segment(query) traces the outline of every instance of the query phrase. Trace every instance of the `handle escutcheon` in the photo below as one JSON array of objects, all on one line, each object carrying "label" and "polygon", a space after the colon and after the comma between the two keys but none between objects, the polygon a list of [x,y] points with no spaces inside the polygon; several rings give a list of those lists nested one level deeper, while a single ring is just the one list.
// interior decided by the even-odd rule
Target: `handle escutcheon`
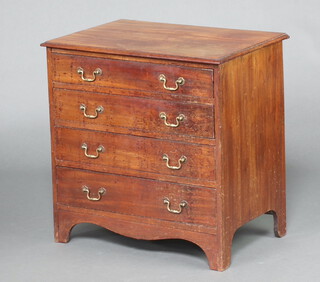
[{"label": "handle escutcheon", "polygon": [[83,111],[83,115],[87,118],[92,119],[96,119],[98,117],[99,113],[103,113],[104,109],[102,106],[98,106],[95,110],[95,115],[90,115],[86,113],[86,110],[87,108],[85,104],[81,104],[80,106],[80,110]]},{"label": "handle escutcheon", "polygon": [[98,197],[90,197],[90,190],[87,186],[83,185],[85,186],[82,186],[82,191],[88,194],[86,195],[88,200],[93,201],[98,201],[102,198],[100,197],[106,193],[106,189],[102,187],[100,189],[99,187],[98,193]]},{"label": "handle escutcheon", "polygon": [[170,200],[168,198],[164,198],[163,203],[166,205],[167,209],[170,213],[179,214],[181,213],[184,207],[186,207],[188,203],[184,200],[180,202],[179,206],[179,210],[175,210],[170,208]]},{"label": "handle escutcheon", "polygon": [[105,148],[101,145],[98,146],[96,150],[96,155],[92,155],[88,154],[88,147],[86,143],[83,143],[81,147],[83,150],[84,148],[84,153],[86,157],[93,159],[97,159],[99,156],[99,154],[105,151]]},{"label": "handle escutcheon", "polygon": [[179,126],[182,121],[186,118],[185,115],[181,114],[179,114],[176,118],[176,123],[174,124],[168,123],[167,120],[167,116],[165,112],[161,112],[159,115],[160,118],[164,120],[164,124],[169,127],[175,128]]},{"label": "handle escutcheon", "polygon": [[182,165],[183,162],[184,164],[187,160],[187,157],[183,155],[183,157],[182,155],[178,161],[178,166],[170,166],[169,163],[170,160],[167,154],[163,154],[163,155],[162,159],[166,161],[166,166],[170,169],[174,170],[178,170],[181,169]]},{"label": "handle escutcheon", "polygon": [[171,91],[175,91],[179,89],[179,86],[181,86],[185,83],[185,79],[183,77],[179,77],[175,82],[175,87],[170,87],[166,86],[166,84],[167,80],[165,75],[164,74],[160,74],[159,79],[159,80],[164,83],[163,84],[164,89]]},{"label": "handle escutcheon", "polygon": [[102,70],[99,68],[95,69],[93,72],[93,78],[85,78],[84,75],[84,69],[80,67],[77,69],[77,73],[81,75],[81,79],[84,81],[89,82],[94,82],[96,80],[96,76],[98,75],[102,75]]}]

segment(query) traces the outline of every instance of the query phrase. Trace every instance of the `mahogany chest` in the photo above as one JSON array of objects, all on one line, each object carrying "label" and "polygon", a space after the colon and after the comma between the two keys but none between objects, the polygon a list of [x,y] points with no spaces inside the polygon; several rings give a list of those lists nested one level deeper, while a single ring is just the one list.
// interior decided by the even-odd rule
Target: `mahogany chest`
[{"label": "mahogany chest", "polygon": [[68,242],[72,226],[84,222],[93,223],[123,235],[139,239],[151,240],[176,238],[188,240],[200,246],[206,254],[211,269],[222,271],[230,265],[232,239],[236,230],[249,221],[265,213],[273,214],[275,234],[280,237],[286,234],[285,169],[282,40],[289,37],[283,33],[252,31],[165,24],[125,20],[119,20],[43,43],[47,51],[51,130],[55,238],[57,242]]}]

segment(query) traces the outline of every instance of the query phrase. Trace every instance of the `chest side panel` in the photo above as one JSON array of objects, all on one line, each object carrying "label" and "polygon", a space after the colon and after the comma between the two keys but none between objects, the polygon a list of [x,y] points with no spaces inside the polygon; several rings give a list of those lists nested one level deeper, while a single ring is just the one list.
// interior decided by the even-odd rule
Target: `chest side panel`
[{"label": "chest side panel", "polygon": [[284,108],[283,85],[282,43],[277,43],[231,61],[221,66],[219,99],[221,118],[221,146],[222,150],[221,161],[222,171],[221,188],[224,192],[224,218],[235,229],[252,219],[270,210],[276,209],[280,202],[285,202],[285,171],[284,138]]}]

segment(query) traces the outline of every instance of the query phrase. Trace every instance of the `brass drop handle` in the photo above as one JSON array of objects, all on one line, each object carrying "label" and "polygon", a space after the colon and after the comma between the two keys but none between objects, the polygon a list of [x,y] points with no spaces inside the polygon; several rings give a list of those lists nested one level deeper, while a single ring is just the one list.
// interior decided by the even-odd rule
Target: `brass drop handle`
[{"label": "brass drop handle", "polygon": [[175,82],[175,87],[168,87],[166,86],[166,82],[167,80],[165,75],[164,74],[160,74],[159,79],[159,80],[164,83],[163,84],[164,89],[171,91],[175,91],[178,90],[180,85],[182,86],[185,82],[185,79],[183,77],[179,77]]},{"label": "brass drop handle", "polygon": [[80,106],[80,110],[83,111],[83,115],[87,118],[91,119],[95,119],[97,118],[99,113],[103,113],[104,109],[102,106],[100,106],[96,107],[95,111],[95,115],[90,115],[86,113],[86,110],[87,108],[85,104],[81,104]]},{"label": "brass drop handle", "polygon": [[102,70],[99,68],[95,69],[93,72],[93,78],[85,78],[84,75],[84,69],[80,67],[77,69],[77,73],[81,75],[81,79],[84,81],[88,82],[92,82],[96,80],[96,76],[98,75],[102,75]]},{"label": "brass drop handle", "polygon": [[101,145],[98,146],[96,150],[96,155],[92,155],[88,154],[88,147],[86,143],[83,143],[81,147],[83,150],[84,148],[84,153],[86,157],[93,159],[97,159],[99,156],[99,154],[105,151],[105,148]]},{"label": "brass drop handle", "polygon": [[187,161],[187,157],[183,155],[183,157],[182,155],[178,161],[178,166],[171,166],[169,165],[169,161],[170,161],[168,156],[167,154],[163,154],[163,155],[162,159],[166,161],[166,166],[170,169],[174,170],[178,170],[181,169],[182,165],[182,163],[186,162]]},{"label": "brass drop handle", "polygon": [[168,198],[164,198],[163,203],[166,205],[167,209],[170,213],[179,214],[182,212],[183,208],[187,206],[187,202],[184,200],[180,202],[179,206],[179,210],[175,210],[170,208],[170,200]]},{"label": "brass drop handle", "polygon": [[179,114],[176,118],[176,123],[174,124],[168,123],[167,120],[167,116],[165,112],[161,112],[159,115],[160,118],[164,120],[164,124],[169,127],[175,128],[179,126],[181,121],[182,122],[185,118],[186,117],[182,114]]},{"label": "brass drop handle", "polygon": [[86,185],[82,186],[82,191],[88,194],[86,195],[88,200],[93,201],[98,201],[102,198],[100,197],[106,193],[106,189],[101,187],[100,189],[99,187],[98,193],[98,197],[90,197],[90,189],[86,186],[84,186]]}]

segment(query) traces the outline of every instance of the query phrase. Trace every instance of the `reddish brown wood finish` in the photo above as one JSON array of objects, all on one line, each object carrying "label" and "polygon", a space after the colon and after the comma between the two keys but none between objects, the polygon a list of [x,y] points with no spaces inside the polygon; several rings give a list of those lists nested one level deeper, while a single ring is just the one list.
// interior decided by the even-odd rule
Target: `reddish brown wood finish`
[{"label": "reddish brown wood finish", "polygon": [[[213,96],[213,71],[209,69],[194,68],[161,64],[146,63],[140,62],[108,59],[80,56],[60,54],[53,53],[53,64],[54,72],[53,80],[58,82],[84,85],[89,86],[91,84],[102,87],[109,87],[104,91],[108,91],[108,88],[117,88],[146,91],[151,92],[161,92],[170,95],[196,96],[210,98]],[[175,81],[182,76],[186,82],[175,91],[172,91],[164,89],[164,83],[158,79],[161,74],[164,74],[167,80],[166,87],[175,87]],[[93,71],[98,68],[102,69],[102,74],[96,76],[95,82],[89,82],[83,81],[77,71],[80,66],[83,69],[85,78],[92,78]]]},{"label": "reddish brown wood finish", "polygon": [[[111,88],[97,85],[94,83],[85,83],[75,84],[65,83],[57,81],[53,81],[51,85],[55,88],[70,89],[93,92],[99,92],[116,95],[120,95],[156,99],[166,100],[175,102],[192,103],[197,103],[211,105],[214,103],[214,95],[208,95],[208,97],[198,95],[198,96],[185,95],[176,91],[157,92],[151,91],[144,91],[128,88]],[[195,70],[213,70],[216,66],[212,65],[196,63],[189,61],[184,61],[164,60],[151,58],[129,57],[131,56],[116,55],[104,53],[94,53],[74,50],[56,49],[55,48],[51,50],[53,54],[61,54],[71,56],[77,55],[78,56],[90,58],[97,58],[110,60],[122,61],[123,63],[128,62],[153,63],[152,64],[163,66],[174,67],[180,66]],[[214,83],[211,79],[210,84]],[[211,85],[207,87],[211,89]]]},{"label": "reddish brown wood finish", "polygon": [[231,260],[232,239],[237,229],[249,221],[265,213],[273,213],[275,220],[274,227],[276,236],[281,237],[285,235],[286,231],[285,169],[284,132],[284,110],[282,56],[282,43],[280,42],[245,55],[220,66],[220,87],[216,97],[219,120],[221,124],[221,129],[218,134],[218,146],[222,146],[217,160],[221,165],[221,175],[217,181],[221,184],[217,188],[221,193],[217,203],[221,221],[218,225],[218,243],[219,265],[221,269],[227,268]]},{"label": "reddish brown wood finish", "polygon": [[269,211],[275,211],[277,218],[276,232],[280,237],[286,234],[285,227],[285,161],[284,138],[284,115],[282,43],[278,43],[264,48],[222,65],[220,72],[221,90],[219,94],[220,111],[222,128],[220,141],[221,143],[222,173],[221,190],[225,188],[224,210],[226,223],[230,224],[229,229],[234,231],[245,223]]},{"label": "reddish brown wood finish", "polygon": [[[56,235],[56,242],[67,243],[70,238],[70,232],[75,225],[81,223],[91,223],[99,225],[122,235],[138,239],[150,240],[171,239],[184,239],[188,238],[188,240],[199,246],[205,253],[208,258],[210,268],[216,269],[218,263],[216,255],[215,257],[217,237],[213,234],[190,230],[183,228],[172,228],[172,224],[168,225],[165,221],[161,222],[150,222],[143,218],[136,218],[124,215],[113,213],[100,213],[99,211],[91,210],[83,210],[65,206],[58,205],[59,214],[58,217],[59,224]],[[188,225],[184,225],[183,227],[188,227]],[[207,244],[207,242],[211,242],[211,244]]]},{"label": "reddish brown wood finish", "polygon": [[[213,106],[187,103],[176,103],[153,99],[146,99],[131,97],[126,97],[115,95],[105,95],[97,93],[89,93],[85,91],[72,91],[64,89],[56,89],[54,94],[56,111],[55,124],[58,126],[62,126],[91,129],[112,132],[118,132],[120,128],[126,128],[137,135],[145,136],[146,132],[154,133],[158,137],[163,136],[166,138],[175,138],[175,135],[180,135],[184,140],[188,142],[190,137],[214,138],[214,111]],[[167,122],[171,124],[176,124],[176,118],[182,113],[185,117],[178,127],[174,128],[166,126],[163,119],[159,117],[160,112],[165,112],[168,118]],[[102,106],[105,110],[95,119],[86,118],[80,108],[81,104],[87,105],[87,109],[86,114],[95,115],[95,110],[98,106]]]},{"label": "reddish brown wood finish", "polygon": [[42,46],[64,49],[78,50],[101,53],[116,54],[149,58],[156,58],[214,64],[219,64],[238,56],[242,55],[262,47],[282,40],[288,38],[288,34],[282,33],[241,30],[218,28],[180,25],[135,21],[128,20],[121,20],[109,23],[46,42]]},{"label": "reddish brown wood finish", "polygon": [[[208,28],[129,21],[119,21],[44,43],[47,48],[52,147],[53,191],[56,242],[68,242],[72,227],[76,224],[86,222],[97,224],[120,234],[134,238],[151,240],[177,238],[188,240],[200,246],[207,255],[210,268],[221,271],[230,265],[232,240],[236,230],[245,223],[265,213],[273,213],[275,234],[281,238],[286,232],[284,122],[282,40],[289,37],[285,34]],[[97,62],[107,68],[109,76],[100,76],[95,83],[83,83],[76,72],[77,66],[88,67],[88,74],[98,67]],[[178,90],[166,93],[157,79],[162,72],[171,76],[168,80],[184,75],[189,81]],[[169,118],[177,115],[183,110],[187,115],[188,119],[177,128],[166,128],[159,118],[159,111],[167,112]],[[100,186],[108,184],[107,191],[100,201],[90,202],[81,190],[81,185],[87,185],[95,193]],[[88,104],[88,111],[105,102],[105,112],[95,120],[88,120],[79,109],[81,103]],[[172,202],[172,208],[176,209],[183,198],[190,204],[181,214],[171,214],[164,208],[163,199],[167,194]],[[182,154],[189,158],[180,170],[168,170],[162,157],[163,153],[169,154],[171,165],[175,165]],[[106,151],[97,159],[87,159],[81,147],[83,141],[89,145],[89,154],[94,154],[98,145],[105,145]]]},{"label": "reddish brown wood finish", "polygon": [[[57,202],[64,205],[118,213],[181,222],[192,224],[212,226],[216,227],[216,198],[214,189],[204,188],[199,188],[144,179],[110,174],[104,174],[65,168],[57,168],[57,187],[58,195]],[[87,199],[86,194],[81,190],[84,185],[90,189],[90,197],[99,197],[97,192],[101,187],[106,189],[106,193],[101,196],[101,201],[91,201]],[[187,206],[183,208],[181,214],[175,214],[168,212],[166,206],[163,202],[164,198],[170,199],[170,209],[179,210],[179,204],[183,201],[187,201]]]},{"label": "reddish brown wood finish", "polygon": [[[56,128],[56,148],[57,152],[56,159],[59,160],[59,165],[69,166],[87,169],[92,169],[94,165],[94,170],[116,173],[115,168],[121,169],[122,174],[128,175],[141,176],[139,172],[148,172],[153,174],[153,179],[158,179],[161,173],[161,179],[180,182],[184,183],[188,180],[188,183],[198,185],[201,180],[213,182],[215,177],[214,169],[215,165],[214,160],[214,146],[196,145],[179,142],[169,142],[164,140],[101,132],[95,132],[83,130],[77,130],[66,128]],[[88,145],[88,154],[96,155],[96,149],[100,144],[105,148],[105,152],[102,152],[97,159],[92,159],[85,156],[84,151],[81,147],[84,142]],[[178,166],[178,160],[183,156],[187,157],[187,161],[181,164],[181,169],[177,170],[170,169],[166,166],[166,162],[162,157],[166,153],[170,159],[169,166]]]}]

